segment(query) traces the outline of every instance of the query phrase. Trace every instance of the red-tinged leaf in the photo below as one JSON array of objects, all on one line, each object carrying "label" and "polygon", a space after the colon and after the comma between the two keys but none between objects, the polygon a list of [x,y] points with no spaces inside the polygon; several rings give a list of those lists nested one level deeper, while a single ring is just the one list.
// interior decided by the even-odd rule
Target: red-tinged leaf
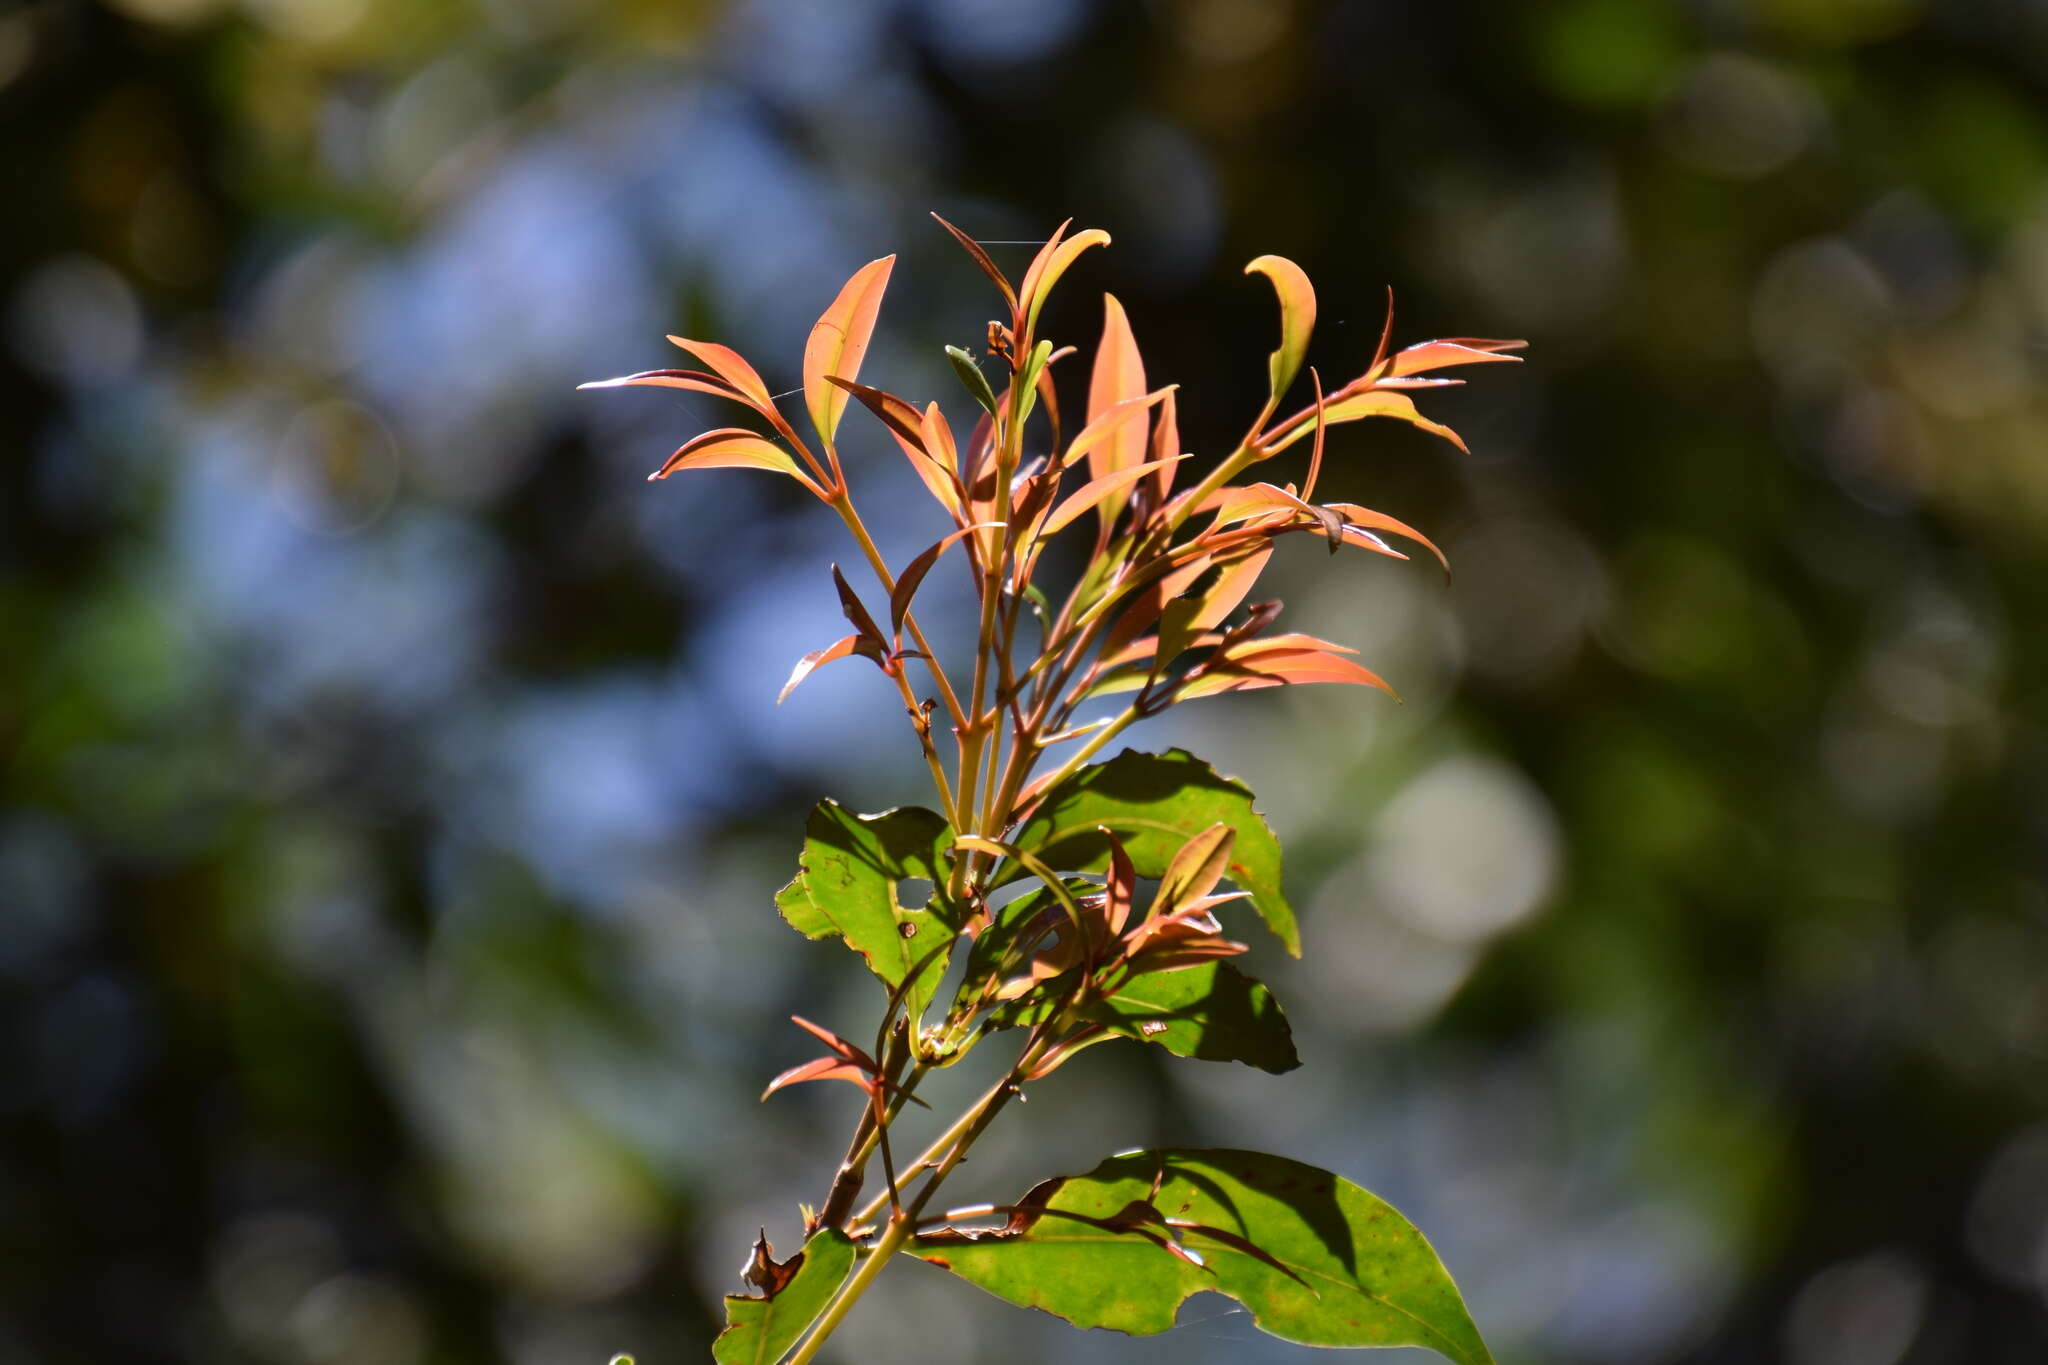
[{"label": "red-tinged leaf", "polygon": [[860,1062],[872,1070],[879,1070],[873,1059],[863,1050],[835,1033],[800,1016],[791,1015],[791,1021],[823,1042],[841,1057]]},{"label": "red-tinged leaf", "polygon": [[1323,651],[1336,654],[1355,655],[1358,650],[1304,633],[1291,632],[1236,644],[1226,650],[1226,657],[1234,660],[1279,652]]},{"label": "red-tinged leaf", "polygon": [[787,452],[753,432],[743,429],[716,429],[698,436],[673,453],[658,470],[649,476],[650,481],[666,478],[682,470],[708,468],[753,468],[784,474],[796,479],[814,494],[822,498],[824,493],[798,466]]},{"label": "red-tinged leaf", "polygon": [[1064,500],[1047,518],[1039,534],[1049,536],[1057,533],[1092,507],[1103,505],[1106,522],[1114,516],[1108,510],[1108,499],[1157,471],[1189,457],[1177,455],[1166,460],[1149,462],[1116,470],[1093,479]]},{"label": "red-tinged leaf", "polygon": [[[1104,323],[1091,374],[1088,415],[1091,424],[1115,405],[1147,395],[1143,359],[1122,306],[1113,295],[1104,294]],[[1150,424],[1144,408],[1125,408],[1124,415],[1086,455],[1092,480],[1144,462]],[[1128,495],[1119,487],[1100,504],[1105,534],[1118,515]]]},{"label": "red-tinged leaf", "polygon": [[846,401],[846,392],[827,381],[832,375],[847,380],[856,379],[868,346],[895,257],[891,255],[869,263],[854,274],[818,321],[807,342],[802,366],[807,407],[821,440],[830,447]]},{"label": "red-tinged leaf", "polygon": [[1010,283],[976,240],[934,212],[930,215],[958,242],[982,271],[998,288],[1013,313],[1017,310],[1017,296]]},{"label": "red-tinged leaf", "polygon": [[1069,346],[1060,348],[1050,353],[1043,367],[1038,370],[1035,381],[1037,397],[1044,404],[1051,432],[1050,450],[1057,451],[1062,449],[1063,425],[1056,387],[1052,377],[1051,367],[1066,356],[1074,353],[1075,348]]},{"label": "red-tinged leaf", "polygon": [[1020,304],[1024,312],[1023,339],[1029,339],[1033,332],[1042,304],[1059,279],[1081,253],[1095,246],[1106,245],[1111,241],[1109,234],[1101,229],[1087,229],[1069,239],[1049,241],[1036,258],[1019,289]]},{"label": "red-tinged leaf", "polygon": [[683,389],[751,404],[751,399],[722,378],[706,372],[674,369],[657,369],[604,380],[585,382],[577,386],[579,391],[639,386]]},{"label": "red-tinged leaf", "polygon": [[1175,692],[1177,700],[1270,686],[1321,683],[1343,683],[1374,687],[1398,699],[1398,695],[1382,678],[1341,655],[1321,650],[1280,650],[1223,659],[1205,665]]},{"label": "red-tinged leaf", "polygon": [[1300,267],[1287,258],[1270,254],[1259,257],[1248,264],[1245,272],[1264,274],[1274,286],[1281,310],[1281,344],[1269,357],[1270,402],[1277,404],[1291,385],[1304,360],[1316,318],[1316,299],[1312,285]]},{"label": "red-tinged leaf", "polygon": [[925,549],[907,566],[897,580],[889,602],[892,633],[900,633],[911,602],[923,579],[948,548],[962,537],[971,532],[1002,525],[992,522],[971,525],[949,534]]},{"label": "red-tinged leaf", "polygon": [[1229,869],[1236,831],[1229,823],[1218,821],[1194,835],[1172,857],[1161,877],[1150,912],[1153,917],[1167,916],[1187,908],[1194,902],[1208,895]]},{"label": "red-tinged leaf", "polygon": [[1202,595],[1201,608],[1192,623],[1196,629],[1206,631],[1220,624],[1244,599],[1255,585],[1274,551],[1270,541],[1258,541],[1243,550],[1224,556],[1218,556],[1214,561],[1219,570],[1219,577]]},{"label": "red-tinged leaf", "polygon": [[[1160,405],[1153,429],[1149,458],[1154,462],[1168,461],[1174,456],[1182,453],[1177,417],[1177,397],[1170,392]],[[1170,463],[1160,464],[1152,488],[1149,506],[1154,509],[1161,507],[1168,501],[1176,471]]]},{"label": "red-tinged leaf", "polygon": [[883,643],[884,638],[872,617],[835,564],[830,569],[844,615],[855,626],[862,636],[873,641],[879,646]]},{"label": "red-tinged leaf", "polygon": [[1052,256],[1062,245],[1066,231],[1073,221],[1070,217],[1057,226],[1035,254],[1017,290],[1019,302],[1015,319],[1015,331],[1020,336],[1026,330],[1024,325],[1025,311],[1038,287]]},{"label": "red-tinged leaf", "polygon": [[778,1091],[792,1085],[819,1080],[837,1080],[850,1082],[871,1094],[878,1083],[859,1066],[828,1055],[788,1069],[776,1076],[762,1092],[760,1098],[763,1102]]},{"label": "red-tinged leaf", "polygon": [[850,393],[875,415],[907,451],[924,452],[921,414],[915,405],[893,394],[835,375],[826,375],[826,382]]},{"label": "red-tinged leaf", "polygon": [[1441,368],[1491,362],[1520,362],[1521,356],[1501,353],[1526,347],[1526,341],[1514,340],[1501,341],[1460,338],[1429,341],[1410,346],[1394,354],[1386,367],[1386,377],[1399,378]]},{"label": "red-tinged leaf", "polygon": [[[1098,677],[1118,667],[1139,660],[1153,658],[1156,654],[1160,643],[1159,636],[1153,635],[1133,640],[1116,651],[1098,658],[1092,676]],[[1189,639],[1182,650],[1215,646],[1226,641],[1224,636],[1211,630]]]},{"label": "red-tinged leaf", "polygon": [[1130,604],[1105,637],[1102,647],[1104,654],[1114,654],[1154,626],[1167,603],[1183,594],[1210,566],[1211,560],[1208,555],[1197,555],[1187,563],[1174,568],[1135,591]]},{"label": "red-tinged leaf", "polygon": [[[1405,393],[1378,389],[1368,390],[1340,397],[1326,405],[1323,416],[1324,425],[1333,425],[1378,416],[1397,418],[1449,441],[1463,452],[1470,450],[1454,430],[1424,417]],[[1277,453],[1310,432],[1315,425],[1312,419],[1296,423],[1266,447],[1269,453]]]},{"label": "red-tinged leaf", "polygon": [[858,634],[846,636],[821,649],[804,655],[798,662],[777,697],[776,704],[780,705],[807,677],[819,667],[861,651],[863,637]]},{"label": "red-tinged leaf", "polygon": [[1176,389],[1176,384],[1149,393],[1116,402],[1094,415],[1068,446],[1064,454],[1064,462],[1070,466],[1116,434],[1131,417],[1160,402]]},{"label": "red-tinged leaf", "polygon": [[[1327,410],[1326,397],[1317,372],[1312,366],[1310,371],[1313,388],[1314,407],[1312,452],[1301,495],[1304,501],[1312,499],[1315,486],[1318,480],[1325,450],[1327,430]],[[1332,541],[1333,550],[1336,542]]]},{"label": "red-tinged leaf", "polygon": [[767,386],[749,363],[731,348],[715,343],[698,341],[670,335],[665,339],[695,357],[730,384],[750,401],[763,409],[772,408],[773,400]]},{"label": "red-tinged leaf", "polygon": [[950,425],[945,419],[938,403],[934,401],[929,404],[922,415],[920,425],[923,450],[949,473],[957,476],[960,472],[958,455]]},{"label": "red-tinged leaf", "polygon": [[1356,504],[1339,502],[1327,505],[1340,514],[1348,525],[1389,532],[1422,545],[1438,560],[1446,575],[1451,571],[1445,554],[1427,537],[1411,526],[1389,515]]},{"label": "red-tinged leaf", "polygon": [[1105,914],[1110,936],[1121,936],[1133,909],[1137,880],[1134,866],[1118,837],[1106,827],[1100,827],[1110,847],[1110,861],[1105,892]]}]

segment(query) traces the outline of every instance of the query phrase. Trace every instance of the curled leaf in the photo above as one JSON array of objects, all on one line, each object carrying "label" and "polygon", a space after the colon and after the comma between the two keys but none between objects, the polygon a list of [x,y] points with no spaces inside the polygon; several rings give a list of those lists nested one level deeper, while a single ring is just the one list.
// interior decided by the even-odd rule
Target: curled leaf
[{"label": "curled leaf", "polygon": [[955,239],[983,272],[996,286],[1013,312],[1017,306],[1017,296],[1011,284],[976,240],[933,211],[930,216]]},{"label": "curled leaf", "polygon": [[1304,360],[1316,318],[1316,300],[1312,284],[1298,265],[1284,257],[1269,254],[1257,258],[1247,265],[1246,272],[1264,274],[1274,286],[1281,310],[1281,344],[1269,357],[1270,402],[1276,405],[1291,385]]},{"label": "curled leaf", "polygon": [[1065,223],[1041,249],[1029,268],[1018,290],[1020,306],[1023,312],[1023,333],[1027,338],[1033,333],[1043,303],[1059,279],[1081,253],[1093,247],[1110,244],[1110,234],[1100,229],[1087,229],[1070,238],[1063,238]]}]

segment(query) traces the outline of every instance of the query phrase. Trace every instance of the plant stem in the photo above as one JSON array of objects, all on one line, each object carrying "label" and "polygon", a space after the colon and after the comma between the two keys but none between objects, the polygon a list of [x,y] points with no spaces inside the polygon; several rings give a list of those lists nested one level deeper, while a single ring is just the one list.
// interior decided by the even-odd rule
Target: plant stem
[{"label": "plant stem", "polygon": [[939,1187],[964,1158],[968,1149],[1021,1087],[1022,1080],[1050,1049],[1052,1035],[1041,1026],[1011,1071],[962,1116],[943,1138],[952,1141],[952,1148],[909,1205],[892,1216],[873,1250],[833,1299],[785,1365],[808,1365],[893,1257],[914,1234],[918,1217]]}]

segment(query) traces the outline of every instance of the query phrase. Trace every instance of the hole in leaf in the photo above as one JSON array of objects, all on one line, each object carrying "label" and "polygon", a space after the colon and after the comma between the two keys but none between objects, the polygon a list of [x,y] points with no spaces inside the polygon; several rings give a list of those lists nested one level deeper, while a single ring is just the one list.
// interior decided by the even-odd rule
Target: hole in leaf
[{"label": "hole in leaf", "polygon": [[906,878],[898,881],[896,888],[896,897],[898,905],[907,910],[924,909],[929,902],[934,887],[930,880],[919,878]]}]

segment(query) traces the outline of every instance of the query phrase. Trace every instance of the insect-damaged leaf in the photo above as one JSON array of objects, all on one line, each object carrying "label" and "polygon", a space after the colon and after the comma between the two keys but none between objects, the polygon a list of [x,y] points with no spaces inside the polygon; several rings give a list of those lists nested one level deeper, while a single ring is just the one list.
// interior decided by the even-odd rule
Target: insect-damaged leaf
[{"label": "insect-damaged leaf", "polygon": [[[946,967],[950,946],[962,919],[943,899],[950,866],[944,852],[954,841],[944,817],[923,808],[908,807],[870,816],[856,815],[830,799],[819,803],[809,818],[798,877],[778,894],[777,907],[789,923],[810,938],[843,937],[886,985],[896,989],[915,968],[919,976],[905,996],[906,1009],[913,1017],[928,1003]],[[930,901],[920,909],[904,906],[898,883],[915,878],[931,884]]]},{"label": "insect-damaged leaf", "polygon": [[1250,896],[1254,907],[1291,953],[1300,956],[1300,940],[1295,916],[1281,889],[1281,848],[1244,785],[1222,775],[1187,751],[1177,748],[1158,755],[1126,750],[1108,762],[1083,768],[1042,795],[1013,841],[1053,867],[1077,871],[1099,870],[1109,863],[1109,843],[1098,827],[1109,827],[1121,840],[1140,877],[1159,878],[1188,840],[1220,821],[1236,832],[1226,875]]},{"label": "insect-damaged leaf", "polygon": [[1316,319],[1316,298],[1310,281],[1298,265],[1284,257],[1269,254],[1260,257],[1247,264],[1246,273],[1265,274],[1277,293],[1281,312],[1281,344],[1269,357],[1269,379],[1271,400],[1276,403],[1284,396],[1303,363]]},{"label": "insect-damaged leaf", "polygon": [[791,1261],[777,1264],[769,1260],[770,1282],[781,1280],[780,1286],[762,1297],[735,1295],[726,1296],[727,1325],[712,1346],[716,1365],[774,1365],[823,1311],[851,1269],[855,1259],[855,1245],[843,1232],[826,1228],[813,1235]]},{"label": "insect-damaged leaf", "polygon": [[[1085,1007],[1081,1015],[1124,1036],[1163,1046],[1174,1055],[1201,1060],[1240,1062],[1277,1075],[1300,1065],[1288,1022],[1268,988],[1224,962],[1208,962],[1180,970],[1137,973],[1115,988],[1110,995]],[[1036,1000],[1003,1019],[1004,1024],[1035,1025],[1058,1001]]]},{"label": "insect-damaged leaf", "polygon": [[871,337],[880,305],[895,258],[892,254],[867,264],[854,274],[813,328],[806,345],[803,366],[804,387],[807,407],[821,440],[831,446],[847,397],[845,391],[828,382],[828,376],[856,380]]},{"label": "insect-damaged leaf", "polygon": [[909,1251],[1011,1302],[1042,1309],[1083,1327],[1104,1327],[1144,1336],[1168,1330],[1183,1300],[1207,1289],[1242,1301],[1260,1329],[1288,1341],[1332,1347],[1421,1346],[1461,1365],[1492,1365],[1492,1359],[1451,1277],[1420,1232],[1379,1197],[1329,1172],[1279,1157],[1234,1150],[1164,1149],[1113,1156],[1086,1175],[1046,1180],[1017,1205],[1007,1228],[980,1234],[944,1232],[915,1239]]}]

